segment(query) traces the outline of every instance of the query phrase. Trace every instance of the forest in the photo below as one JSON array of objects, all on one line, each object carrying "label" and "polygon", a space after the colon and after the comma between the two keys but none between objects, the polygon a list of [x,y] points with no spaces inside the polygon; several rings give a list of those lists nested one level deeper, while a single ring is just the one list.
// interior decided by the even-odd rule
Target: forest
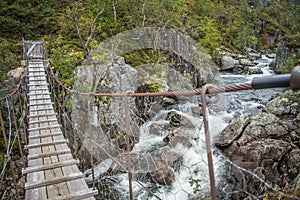
[{"label": "forest", "polygon": [[[164,27],[176,30],[190,36],[208,51],[213,58],[217,58],[216,48],[223,46],[237,52],[243,52],[247,47],[260,51],[276,51],[277,45],[282,39],[290,50],[290,55],[284,67],[291,69],[299,62],[300,29],[299,16],[300,11],[299,2],[288,0],[277,1],[259,0],[233,0],[155,0],[151,1],[143,0],[32,0],[2,0],[0,7],[0,79],[2,83],[7,79],[7,71],[19,67],[22,56],[22,38],[29,40],[45,40],[48,56],[66,85],[73,85],[74,71],[76,67],[89,52],[89,50],[104,40],[123,31],[139,27]],[[144,56],[145,52],[134,52],[125,56],[127,62],[134,66],[134,62],[149,62],[154,56]],[[5,87],[1,90],[10,90]]]}]

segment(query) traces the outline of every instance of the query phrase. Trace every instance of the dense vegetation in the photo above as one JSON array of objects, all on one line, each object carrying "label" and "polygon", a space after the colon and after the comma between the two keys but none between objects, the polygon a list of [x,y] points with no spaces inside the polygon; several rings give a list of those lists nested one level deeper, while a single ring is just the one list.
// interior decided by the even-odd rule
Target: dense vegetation
[{"label": "dense vegetation", "polygon": [[[72,77],[76,66],[92,47],[104,39],[123,31],[138,27],[148,26],[172,28],[190,35],[210,52],[212,56],[216,56],[216,48],[222,45],[236,51],[243,51],[246,46],[258,50],[275,49],[278,42],[283,39],[291,51],[299,49],[300,33],[299,13],[300,7],[287,0],[272,2],[267,1],[209,0],[154,0],[150,1],[140,0],[48,0],[2,0],[0,7],[0,70],[1,83],[5,80],[7,71],[18,66],[22,55],[21,39],[36,40],[45,39],[49,56],[65,83],[71,85],[73,81]],[[127,55],[130,61],[137,56]],[[294,59],[289,59],[294,64],[300,60]],[[268,2],[267,6],[261,4],[261,2]]]}]

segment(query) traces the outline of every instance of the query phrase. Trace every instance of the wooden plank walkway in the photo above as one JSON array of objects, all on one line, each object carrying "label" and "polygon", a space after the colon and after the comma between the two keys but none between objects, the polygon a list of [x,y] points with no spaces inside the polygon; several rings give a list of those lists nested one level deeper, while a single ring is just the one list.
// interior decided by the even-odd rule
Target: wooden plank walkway
[{"label": "wooden plank walkway", "polygon": [[25,199],[28,200],[55,199],[86,199],[90,200],[94,199],[94,195],[98,194],[97,190],[89,189],[85,181],[83,175],[77,167],[78,161],[74,159],[64,137],[57,119],[49,93],[48,84],[46,78],[45,69],[43,60],[28,60],[28,76],[29,80],[28,84],[29,112],[28,118],[29,122],[28,136],[29,142],[27,146],[24,147],[28,149],[28,167],[21,172],[27,175],[25,187],[26,192]]}]

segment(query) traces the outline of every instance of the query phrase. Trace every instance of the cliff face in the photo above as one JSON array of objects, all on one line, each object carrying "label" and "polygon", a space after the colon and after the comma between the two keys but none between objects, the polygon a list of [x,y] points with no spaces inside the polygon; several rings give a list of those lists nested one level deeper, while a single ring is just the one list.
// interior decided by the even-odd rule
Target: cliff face
[{"label": "cliff face", "polygon": [[[271,187],[277,187],[284,191],[297,191],[300,187],[300,101],[300,91],[287,91],[287,92],[275,98],[268,103],[264,109],[264,112],[259,115],[254,117],[246,116],[242,117],[225,128],[220,135],[215,138],[215,144],[226,156],[230,161],[227,166],[227,172],[225,177],[226,189],[232,190],[227,192],[226,197],[232,199],[242,199],[250,195],[258,196],[271,191]],[[241,191],[239,192],[228,194],[232,191]]]}]

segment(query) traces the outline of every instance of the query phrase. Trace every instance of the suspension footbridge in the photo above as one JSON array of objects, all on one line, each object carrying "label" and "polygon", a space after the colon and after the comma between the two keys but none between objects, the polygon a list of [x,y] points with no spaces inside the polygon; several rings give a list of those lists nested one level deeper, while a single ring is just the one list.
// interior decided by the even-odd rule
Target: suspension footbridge
[{"label": "suspension footbridge", "polygon": [[25,52],[28,83],[27,82],[28,113],[28,143],[24,148],[28,150],[27,163],[27,167],[21,171],[28,176],[25,186],[26,192],[25,199],[31,200],[34,199],[88,199],[92,200],[99,191],[88,188],[82,173],[76,165],[80,162],[72,157],[71,151],[67,144],[67,140],[65,139],[56,115],[51,99],[45,71],[44,51],[42,43],[36,43],[24,42],[24,48],[29,50]]}]

